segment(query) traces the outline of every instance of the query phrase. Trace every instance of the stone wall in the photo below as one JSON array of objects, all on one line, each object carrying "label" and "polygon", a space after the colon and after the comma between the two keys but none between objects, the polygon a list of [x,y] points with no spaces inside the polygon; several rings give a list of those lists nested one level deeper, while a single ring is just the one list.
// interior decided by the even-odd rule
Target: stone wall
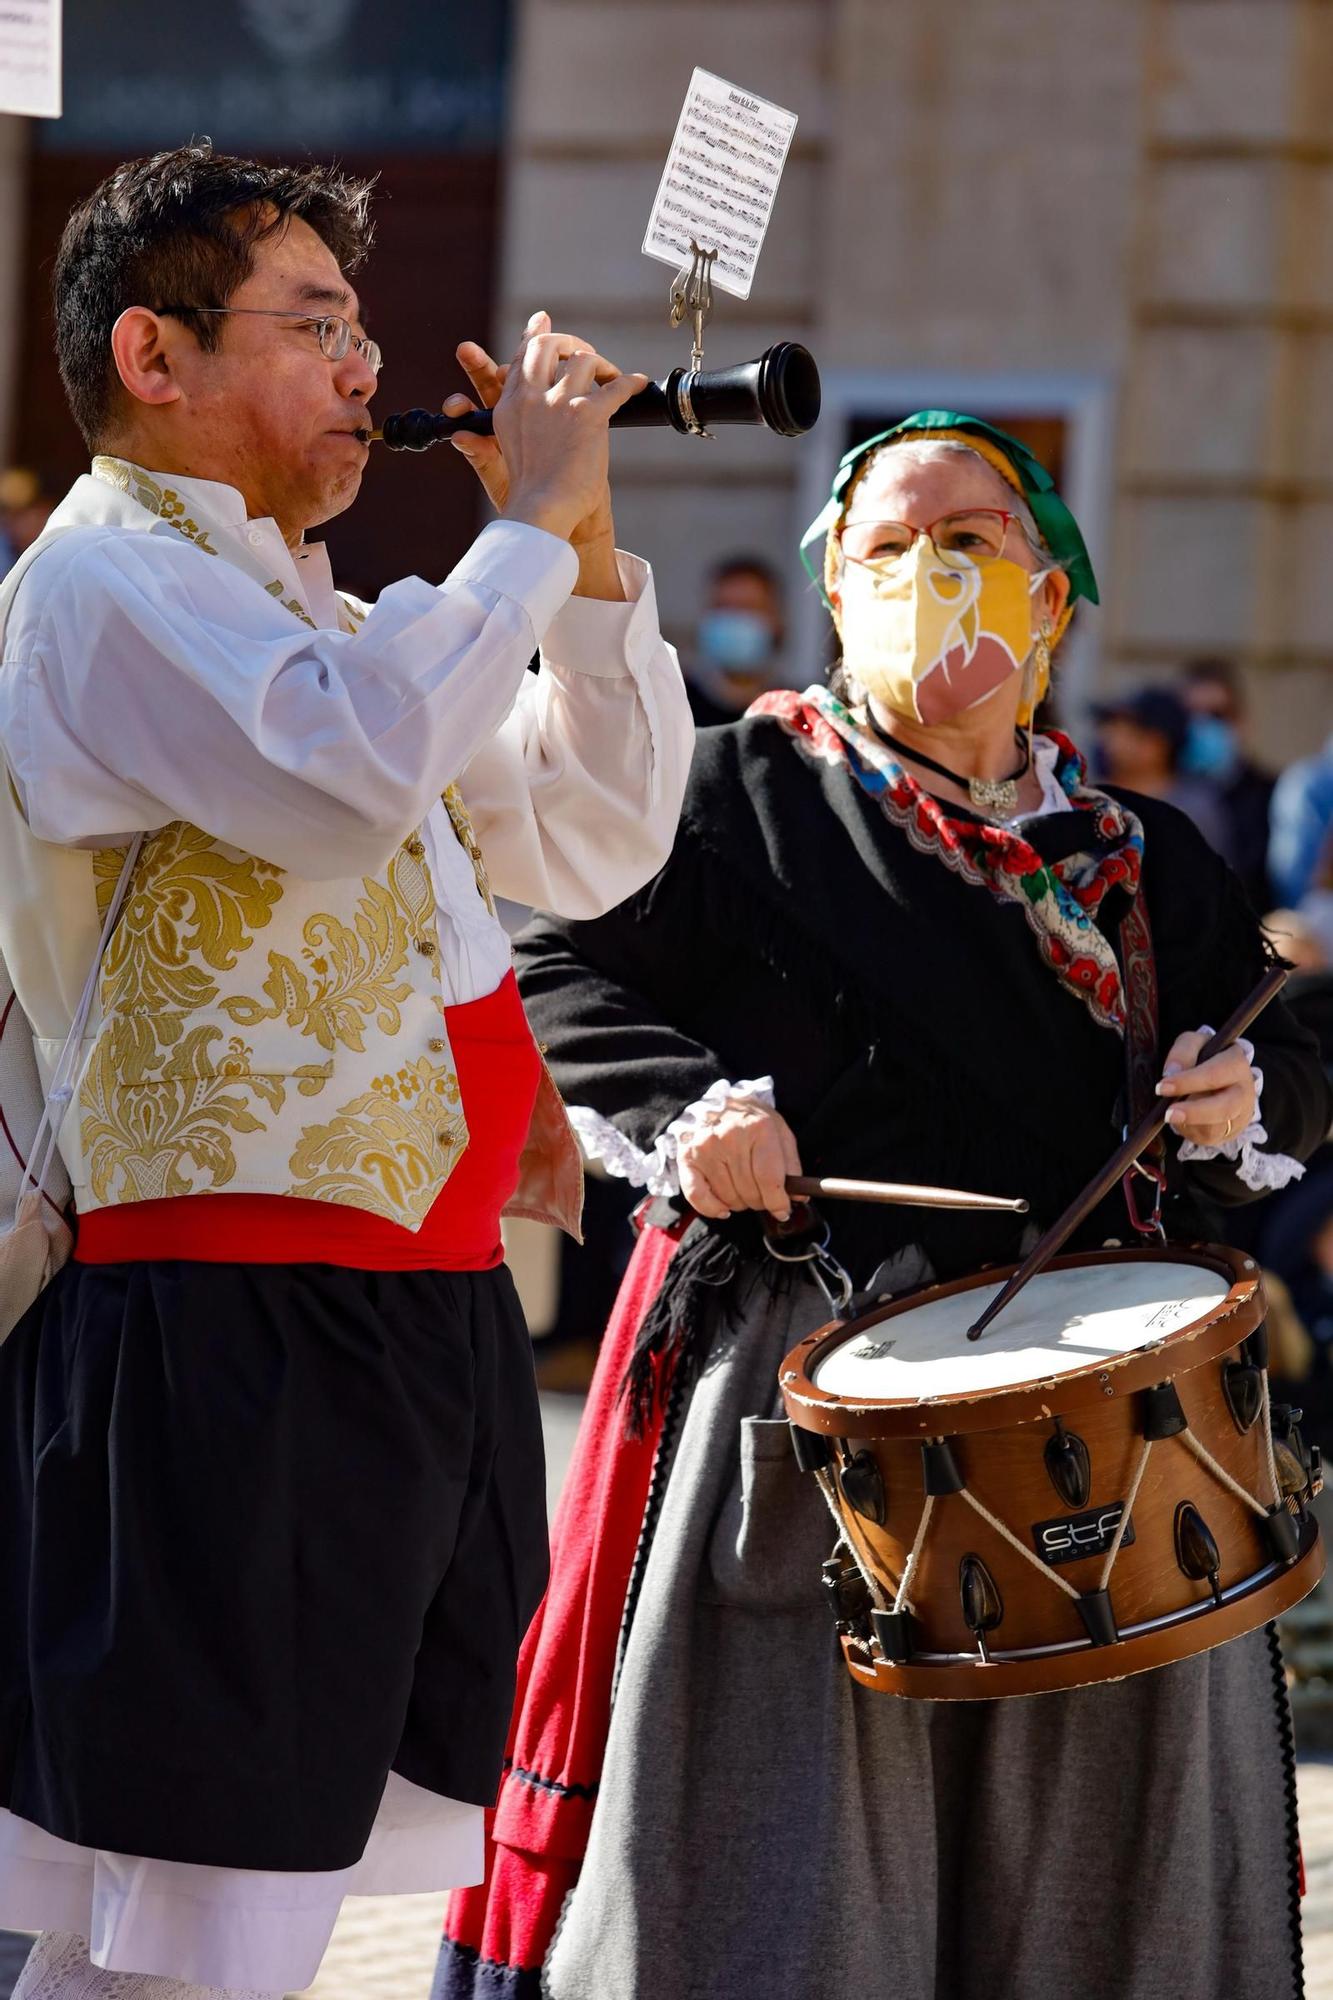
[{"label": "stone wall", "polygon": [[1333,727],[1333,622],[1325,589],[1333,525],[1333,11],[1327,0],[1156,0],[1151,8],[1144,80],[1144,133],[1123,425],[1120,430],[1111,654],[1122,675],[1166,672],[1182,649],[1222,649],[1243,663],[1254,699],[1258,740],[1275,760],[1295,754]]},{"label": "stone wall", "polygon": [[1103,585],[1103,610],[1084,620],[1065,672],[1076,710],[1097,687],[1164,675],[1192,651],[1226,650],[1252,677],[1262,749],[1285,758],[1333,727],[1333,633],[1322,590],[1333,508],[1333,4],[1328,0],[961,0],[944,12],[931,0],[523,0],[518,23],[499,322],[508,341],[538,304],[627,364],[657,373],[686,358],[687,342],[665,322],[670,272],[637,251],[690,70],[696,62],[798,111],[801,121],[751,301],[720,299],[707,342],[710,360],[741,360],[784,335],[811,345],[830,386],[831,420],[800,444],[731,431],[708,443],[643,433],[616,440],[617,517],[623,541],[652,556],[668,631],[685,640],[710,560],[749,547],[784,565],[794,594],[794,654],[817,658],[821,624],[794,559],[795,542],[839,451],[841,418],[858,406],[901,408],[946,394],[982,410],[1053,411],[1068,424],[1067,486],[1088,532]]}]

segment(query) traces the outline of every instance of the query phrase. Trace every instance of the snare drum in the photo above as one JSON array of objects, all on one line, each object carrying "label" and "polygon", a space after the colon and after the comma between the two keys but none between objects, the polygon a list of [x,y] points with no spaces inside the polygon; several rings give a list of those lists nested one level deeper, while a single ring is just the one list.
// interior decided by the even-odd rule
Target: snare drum
[{"label": "snare drum", "polygon": [[1309,1503],[1320,1485],[1319,1454],[1301,1435],[1298,1412],[1269,1402],[1261,1280],[1254,1262],[1224,1247],[1176,1247],[1062,1257],[1031,1281],[975,1344],[965,1332],[1010,1273],[998,1270],[929,1289],[808,1337],[785,1360],[780,1383],[799,1463],[820,1486],[843,1532],[824,1573],[850,1673],[863,1685],[914,1698],[964,1699],[1038,1693],[1120,1678],[1196,1654],[1263,1624],[1308,1594],[1323,1573],[1324,1551]]}]

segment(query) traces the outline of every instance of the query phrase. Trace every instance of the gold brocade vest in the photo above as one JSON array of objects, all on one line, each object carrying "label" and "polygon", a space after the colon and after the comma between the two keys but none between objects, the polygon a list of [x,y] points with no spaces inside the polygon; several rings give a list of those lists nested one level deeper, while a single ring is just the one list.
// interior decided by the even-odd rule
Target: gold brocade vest
[{"label": "gold brocade vest", "polygon": [[[178,820],[146,838],[102,965],[77,1090],[59,1137],[79,1210],[205,1192],[268,1193],[346,1204],[418,1228],[466,1148],[468,1134],[442,1006],[434,892],[423,839],[413,833],[375,875],[309,882]],[[0,947],[34,1031],[40,1069],[48,1077],[73,1010],[66,1005],[80,949],[85,972],[124,856],[121,848],[85,854],[34,839],[8,786],[0,812],[0,864],[13,888],[1,888]],[[261,574],[252,551],[187,508],[172,489],[120,461],[97,460],[92,475],[103,488],[96,519],[160,532],[162,520],[208,553],[236,561],[297,617],[312,622],[287,585]],[[578,1235],[582,1177],[578,1148],[545,1065],[516,1195],[508,1211],[561,1225]],[[476,872],[478,892],[491,901],[477,840],[455,786],[442,799]],[[71,964],[44,964],[31,932],[38,921],[48,951],[58,951],[53,923]],[[66,503],[52,522],[54,532],[79,524]],[[365,615],[342,601],[344,630]],[[0,618],[13,594],[0,593]]]}]

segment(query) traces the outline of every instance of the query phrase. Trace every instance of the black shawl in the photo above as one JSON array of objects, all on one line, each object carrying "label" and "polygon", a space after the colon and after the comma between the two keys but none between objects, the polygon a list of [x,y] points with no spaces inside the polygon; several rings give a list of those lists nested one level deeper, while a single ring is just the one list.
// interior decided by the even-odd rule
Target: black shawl
[{"label": "black shawl", "polygon": [[[930,1182],[1026,1196],[1037,1227],[1051,1222],[1112,1152],[1123,1123],[1124,1046],[1043,963],[1022,912],[914,849],[842,767],[812,763],[773,720],[760,717],[701,732],[673,856],[648,887],[606,916],[582,923],[540,918],[519,937],[519,976],[528,1012],[568,1103],[592,1106],[646,1151],[668,1122],[717,1080],[773,1075],[778,1107],[795,1131],[805,1171]],[[1143,885],[1157,953],[1162,1057],[1180,1031],[1219,1023],[1262,974],[1271,953],[1233,875],[1181,812],[1147,797],[1117,792],[1143,822]],[[941,1279],[1019,1255],[1023,1218],[830,1203],[833,1248],[860,1284],[905,1245],[920,1245]],[[1333,1098],[1310,1037],[1278,1001],[1251,1031],[1265,1078],[1262,1111],[1271,1150],[1306,1158],[1333,1122]],[[1177,1240],[1207,1233],[1207,1205],[1253,1198],[1225,1160],[1182,1167],[1172,1151],[1166,1228]],[[1031,821],[1027,834],[1047,859],[1086,843],[1087,815],[1070,812]],[[718,1256],[718,1238],[758,1251],[755,1218],[693,1230],[722,1290],[737,1266]],[[1118,1196],[1098,1209],[1073,1246],[1132,1236]],[[1098,918],[1112,936],[1125,909],[1116,890]]]}]

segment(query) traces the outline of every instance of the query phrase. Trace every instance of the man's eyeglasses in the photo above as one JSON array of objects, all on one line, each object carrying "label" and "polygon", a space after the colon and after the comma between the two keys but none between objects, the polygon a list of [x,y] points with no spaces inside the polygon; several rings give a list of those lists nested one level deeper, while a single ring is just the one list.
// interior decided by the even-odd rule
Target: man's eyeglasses
[{"label": "man's eyeglasses", "polygon": [[1020,516],[1007,510],[977,509],[946,514],[922,529],[896,521],[852,520],[843,524],[839,539],[846,559],[873,566],[892,567],[907,556],[920,536],[925,536],[943,562],[957,561],[960,557],[970,564],[984,564],[1002,557],[1010,525],[1016,525],[1027,540],[1027,529]]},{"label": "man's eyeglasses", "polygon": [[155,308],[160,313],[176,316],[194,313],[214,316],[228,314],[288,318],[316,332],[322,354],[331,362],[341,361],[351,348],[355,348],[376,375],[380,372],[382,361],[381,349],[375,341],[355,333],[347,319],[336,315],[310,316],[291,309],[216,308],[173,305]]}]

